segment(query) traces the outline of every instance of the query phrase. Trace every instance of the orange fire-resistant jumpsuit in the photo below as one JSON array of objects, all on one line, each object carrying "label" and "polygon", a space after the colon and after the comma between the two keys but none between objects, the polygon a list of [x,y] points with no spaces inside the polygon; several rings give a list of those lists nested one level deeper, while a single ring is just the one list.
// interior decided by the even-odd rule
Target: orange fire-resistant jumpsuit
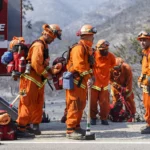
[{"label": "orange fire-resistant jumpsuit", "polygon": [[[134,99],[134,95],[132,89],[132,72],[131,68],[127,63],[123,62],[121,66],[120,70],[117,71],[113,69],[111,71],[110,80],[111,86],[111,90],[113,98],[113,104],[117,103],[116,102],[120,97],[121,88],[125,87],[125,93],[122,93],[125,99],[126,105],[125,104],[126,111],[127,111],[133,115],[133,117],[136,112],[136,109]],[[117,77],[116,75],[117,73]]]},{"label": "orange fire-resistant jumpsuit", "polygon": [[[18,125],[23,127],[30,123],[37,124],[38,124],[41,122],[42,118],[42,113],[43,113],[42,109],[44,101],[44,84],[46,83],[46,79],[49,75],[44,64],[44,46],[43,44],[39,42],[35,42],[31,47],[28,54],[27,60],[31,60],[31,68],[32,66],[31,73],[29,74],[22,74],[20,80],[20,91],[21,91],[25,90],[26,94],[25,96],[21,96],[20,99],[20,101],[18,109],[18,117],[16,121],[17,121]],[[48,47],[43,38],[44,37],[40,37],[40,41],[41,40],[45,43],[45,47],[48,48]],[[42,75],[45,78],[43,79],[42,80]]]},{"label": "orange fire-resistant jumpsuit", "polygon": [[146,111],[145,114],[145,120],[150,127],[150,96],[148,88],[150,85],[150,68],[149,70],[150,66],[150,48],[143,50],[143,53],[142,66],[141,78],[139,78],[139,82],[143,82],[140,84],[142,84],[143,90],[143,103]]},{"label": "orange fire-resistant jumpsuit", "polygon": [[74,77],[74,89],[72,90],[66,90],[66,95],[67,119],[66,123],[67,127],[67,133],[69,133],[73,132],[76,128],[80,128],[80,122],[82,117],[83,111],[86,105],[86,97],[87,93],[86,92],[87,86],[87,82],[90,77],[91,79],[92,73],[92,69],[90,69],[90,65],[88,61],[88,56],[90,50],[91,52],[92,48],[91,48],[93,43],[89,41],[84,40],[80,40],[78,45],[74,46],[71,51],[70,54],[70,59],[68,63],[67,64],[67,70],[70,72],[75,73],[79,73],[79,75],[83,77],[83,79],[80,87],[77,86],[78,82],[80,79],[80,77],[78,76]]},{"label": "orange fire-resistant jumpsuit", "polygon": [[93,69],[94,74],[95,78],[95,82],[93,86],[92,85],[91,98],[91,118],[94,119],[95,119],[97,114],[98,114],[98,110],[97,107],[99,103],[100,109],[99,115],[101,119],[102,120],[106,120],[108,116],[110,110],[109,105],[109,96],[108,87],[110,75],[110,69],[114,67],[115,65],[115,56],[111,53],[109,51],[107,56],[101,56],[101,55],[99,51],[100,50],[96,50],[94,55],[95,57],[95,63]]}]

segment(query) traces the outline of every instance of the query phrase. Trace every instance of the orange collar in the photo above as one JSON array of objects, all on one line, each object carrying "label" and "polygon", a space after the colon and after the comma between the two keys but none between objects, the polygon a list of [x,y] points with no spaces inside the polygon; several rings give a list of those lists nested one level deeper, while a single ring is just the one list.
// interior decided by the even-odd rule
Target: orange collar
[{"label": "orange collar", "polygon": [[79,42],[80,42],[84,45],[89,47],[90,49],[92,47],[93,43],[93,42],[86,40],[81,39]]},{"label": "orange collar", "polygon": [[43,41],[45,45],[46,48],[48,48],[48,46],[43,37],[41,36],[39,39]]}]

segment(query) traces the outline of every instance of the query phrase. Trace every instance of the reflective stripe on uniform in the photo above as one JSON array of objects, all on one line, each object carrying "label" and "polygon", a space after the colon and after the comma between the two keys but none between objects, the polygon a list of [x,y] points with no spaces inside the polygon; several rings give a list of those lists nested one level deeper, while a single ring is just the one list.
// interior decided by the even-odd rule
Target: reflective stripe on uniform
[{"label": "reflective stripe on uniform", "polygon": [[82,72],[80,75],[80,76],[84,76],[88,74],[93,73],[93,70],[91,69],[88,71]]},{"label": "reflective stripe on uniform", "polygon": [[98,90],[99,91],[103,90],[101,89],[103,88],[104,92],[106,90],[108,90],[108,86],[107,86],[101,88],[97,86],[93,85],[92,88]]},{"label": "reflective stripe on uniform", "polygon": [[[134,92],[132,90],[125,96],[128,97]],[[126,92],[128,92],[127,90]]]},{"label": "reflective stripe on uniform", "polygon": [[147,89],[147,86],[143,85],[142,84],[143,92],[144,93],[149,93]]},{"label": "reflective stripe on uniform", "polygon": [[45,70],[40,74],[43,75],[48,73],[47,70]]},{"label": "reflective stripe on uniform", "polygon": [[[84,89],[87,87],[83,84],[81,84],[80,87]],[[77,86],[78,82],[78,81],[74,79],[74,82]]]},{"label": "reflective stripe on uniform", "polygon": [[26,74],[24,74],[20,75],[27,79],[33,82],[40,88],[44,87],[43,86],[43,84],[44,86],[47,81],[47,79],[45,79],[43,83],[40,83],[40,82],[36,80],[32,77]]}]

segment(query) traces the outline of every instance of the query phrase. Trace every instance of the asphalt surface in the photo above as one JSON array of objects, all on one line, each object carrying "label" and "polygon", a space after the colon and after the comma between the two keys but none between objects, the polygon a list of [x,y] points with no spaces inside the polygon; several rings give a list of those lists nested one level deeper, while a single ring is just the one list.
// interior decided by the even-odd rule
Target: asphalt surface
[{"label": "asphalt surface", "polygon": [[[146,124],[141,122],[139,123],[127,123],[125,122],[121,123],[117,123],[109,122],[108,126],[101,125],[98,121],[96,126],[91,126],[91,133],[95,133],[96,135],[96,140],[86,141],[88,140],[71,140],[66,138],[65,135],[65,128],[66,128],[65,124],[63,124],[59,122],[51,122],[49,123],[44,123],[40,124],[40,127],[42,131],[42,135],[37,135],[36,138],[32,139],[20,139],[13,141],[1,141],[0,149],[4,150],[11,149],[9,150],[16,149],[14,150],[34,149],[38,150],[43,149],[56,150],[54,149],[63,150],[76,150],[83,149],[81,150],[87,149],[85,150],[92,149],[99,149],[106,150],[104,149],[115,150],[129,149],[136,150],[140,150],[149,149],[150,145],[150,136],[149,134],[145,135],[140,133],[140,128],[144,126]],[[84,120],[81,124],[82,128],[86,128],[86,123]]]}]

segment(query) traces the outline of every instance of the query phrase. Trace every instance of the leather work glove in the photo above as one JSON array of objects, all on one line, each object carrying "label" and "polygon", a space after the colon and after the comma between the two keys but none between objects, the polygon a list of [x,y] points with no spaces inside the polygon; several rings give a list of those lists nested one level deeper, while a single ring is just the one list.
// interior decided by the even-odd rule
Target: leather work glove
[{"label": "leather work glove", "polygon": [[51,70],[51,71],[53,75],[57,74],[61,71],[63,66],[62,63],[58,63],[52,67]]},{"label": "leather work glove", "polygon": [[7,113],[3,113],[5,114],[1,114],[0,117],[0,125],[7,125],[11,120],[11,118],[9,114]]}]

